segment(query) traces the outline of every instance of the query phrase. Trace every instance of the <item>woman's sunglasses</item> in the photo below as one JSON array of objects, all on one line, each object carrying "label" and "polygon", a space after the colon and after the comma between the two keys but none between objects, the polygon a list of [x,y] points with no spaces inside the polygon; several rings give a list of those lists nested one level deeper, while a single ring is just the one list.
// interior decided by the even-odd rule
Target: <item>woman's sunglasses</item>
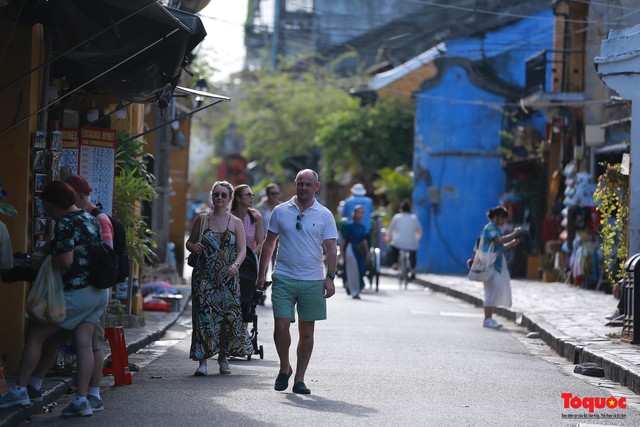
[{"label": "woman's sunglasses", "polygon": [[224,192],[213,192],[212,196],[214,197],[212,198],[219,198],[226,199],[228,198],[228,194]]}]

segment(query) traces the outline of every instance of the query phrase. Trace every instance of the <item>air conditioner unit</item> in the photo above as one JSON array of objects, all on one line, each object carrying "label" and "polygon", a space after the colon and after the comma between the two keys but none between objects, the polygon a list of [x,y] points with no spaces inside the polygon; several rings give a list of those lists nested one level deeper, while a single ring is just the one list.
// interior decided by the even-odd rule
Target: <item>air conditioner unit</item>
[{"label": "air conditioner unit", "polygon": [[604,145],[605,141],[605,128],[600,125],[585,125],[585,145],[592,147],[596,147]]}]

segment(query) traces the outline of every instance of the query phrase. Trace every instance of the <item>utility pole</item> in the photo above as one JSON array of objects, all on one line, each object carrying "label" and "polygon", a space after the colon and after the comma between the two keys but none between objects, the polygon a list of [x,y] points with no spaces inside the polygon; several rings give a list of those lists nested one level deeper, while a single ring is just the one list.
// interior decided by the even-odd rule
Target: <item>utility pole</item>
[{"label": "utility pole", "polygon": [[279,40],[280,27],[280,18],[281,0],[274,0],[274,17],[273,26],[272,41],[271,45],[270,54],[272,70],[275,71],[278,65]]},{"label": "utility pole", "polygon": [[[170,193],[169,172],[169,135],[167,126],[162,126],[156,132],[156,136],[154,168],[155,184],[158,197],[152,203],[152,209],[151,228],[154,232],[153,238],[157,244],[155,252],[160,262],[162,263],[166,262],[169,228],[169,197]],[[165,120],[161,113],[160,108],[154,107],[154,123],[158,124]]]}]

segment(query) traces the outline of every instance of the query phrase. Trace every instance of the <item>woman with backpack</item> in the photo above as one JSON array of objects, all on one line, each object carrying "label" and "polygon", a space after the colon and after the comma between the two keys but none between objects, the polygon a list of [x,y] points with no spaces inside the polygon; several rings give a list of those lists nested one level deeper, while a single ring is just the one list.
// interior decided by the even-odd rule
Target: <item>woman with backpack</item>
[{"label": "woman with backpack", "polygon": [[91,286],[90,277],[90,266],[92,259],[92,248],[102,244],[99,224],[93,216],[75,205],[77,193],[67,184],[60,181],[52,181],[44,189],[40,196],[43,200],[48,214],[55,220],[55,233],[50,248],[51,264],[54,270],[60,270],[64,287],[64,296],[66,308],[66,315],[63,321],[57,324],[47,324],[31,319],[21,360],[16,383],[8,393],[0,397],[0,408],[15,406],[27,406],[31,404],[27,388],[30,376],[36,368],[40,359],[43,345],[46,340],[62,330],[72,331],[74,346],[77,358],[76,396],[62,412],[62,416],[89,416],[93,414],[91,404],[87,399],[88,389],[93,367],[92,334],[107,304],[108,291]]}]

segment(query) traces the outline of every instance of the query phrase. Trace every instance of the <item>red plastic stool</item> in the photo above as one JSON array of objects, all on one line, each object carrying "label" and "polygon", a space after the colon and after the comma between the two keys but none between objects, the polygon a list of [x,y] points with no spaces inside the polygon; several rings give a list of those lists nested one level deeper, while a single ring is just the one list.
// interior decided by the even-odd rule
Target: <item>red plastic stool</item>
[{"label": "red plastic stool", "polygon": [[109,342],[111,353],[111,367],[106,367],[102,370],[103,375],[113,375],[114,379],[114,385],[117,386],[128,385],[132,384],[131,373],[129,367],[128,358],[123,327],[118,326],[116,327],[105,327],[105,336]]}]

